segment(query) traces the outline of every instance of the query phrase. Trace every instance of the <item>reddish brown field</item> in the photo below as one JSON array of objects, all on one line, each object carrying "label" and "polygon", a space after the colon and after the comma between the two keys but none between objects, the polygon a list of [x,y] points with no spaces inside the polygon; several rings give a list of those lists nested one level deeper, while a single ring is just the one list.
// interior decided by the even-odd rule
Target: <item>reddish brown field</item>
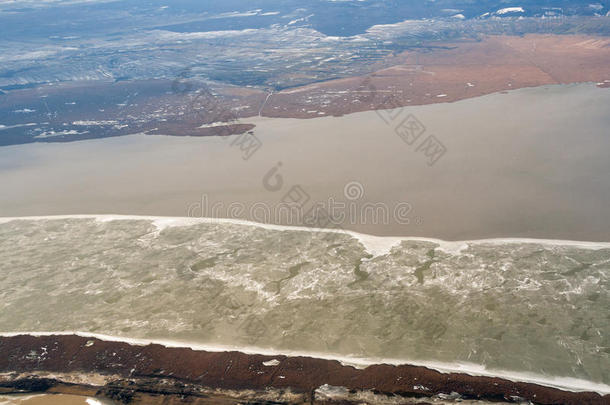
[{"label": "reddish brown field", "polygon": [[438,47],[431,50],[406,52],[395,58],[397,64],[366,76],[335,80],[283,91],[273,95],[263,109],[263,115],[275,117],[292,117],[305,118],[326,115],[340,115],[365,110],[456,101],[497,92],[544,85],[589,82],[599,83],[599,87],[607,87],[610,82],[610,39],[603,37],[582,36],[538,35],[533,34],[522,37],[508,36],[490,36],[479,42],[434,43]]},{"label": "reddish brown field", "polygon": [[[499,378],[473,376],[455,373],[444,374],[427,368],[407,365],[397,366],[381,364],[373,365],[361,370],[335,361],[304,357],[249,355],[238,352],[214,352],[196,351],[186,348],[168,348],[159,345],[135,346],[125,343],[104,341],[76,336],[56,336],[36,337],[24,335],[0,338],[0,393],[31,392],[46,392],[105,396],[126,403],[183,403],[209,403],[196,400],[209,398],[209,391],[227,390],[237,397],[241,391],[261,397],[273,390],[292,393],[291,401],[269,402],[252,401],[247,403],[300,403],[319,404],[328,402],[316,400],[314,390],[325,384],[350,390],[375,392],[390,398],[420,398],[423,404],[428,403],[426,399],[436,394],[455,392],[466,398],[500,402],[531,401],[536,404],[595,405],[609,404],[610,397],[591,392],[569,392],[529,383],[514,382]],[[55,376],[71,374],[107,376],[108,382],[99,386],[86,379],[79,384],[68,384]],[[344,405],[362,402],[340,401]],[[158,400],[152,401],[146,395],[154,395]],[[38,377],[46,373],[53,373],[45,378]],[[211,403],[226,403],[215,399]]]},{"label": "reddish brown field", "polygon": [[[256,116],[292,118],[313,118],[332,115],[337,116],[370,110],[449,102],[500,92],[543,85],[592,82],[601,87],[610,87],[610,38],[576,35],[531,35],[522,36],[489,36],[479,41],[467,40],[448,43],[434,42],[413,50],[394,55],[376,63],[377,70],[365,76],[350,77],[322,82],[272,93],[262,88],[240,87],[219,83],[211,85],[196,82],[177,85],[174,81],[163,79],[126,82],[89,82],[67,83],[13,91],[0,98],[0,120],[5,125],[23,124],[3,131],[0,146],[40,141],[25,123],[40,122],[39,133],[56,134],[41,141],[63,142],[133,134],[138,132],[179,136],[218,136],[244,133],[253,129],[246,118]],[[81,120],[84,116],[93,121],[117,121],[118,126],[109,125],[75,126],[68,123]],[[14,114],[15,109],[34,109],[34,114]],[[75,100],[74,106],[67,106],[64,100]],[[67,135],[60,134],[70,130],[74,133]],[[213,123],[214,127],[201,127]],[[230,123],[219,127],[222,122]]]}]

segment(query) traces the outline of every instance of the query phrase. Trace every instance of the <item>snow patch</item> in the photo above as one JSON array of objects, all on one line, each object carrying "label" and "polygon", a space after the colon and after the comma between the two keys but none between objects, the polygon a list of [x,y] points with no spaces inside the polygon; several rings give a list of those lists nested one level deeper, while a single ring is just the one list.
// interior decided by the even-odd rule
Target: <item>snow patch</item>
[{"label": "snow patch", "polygon": [[502,15],[510,13],[523,13],[526,11],[522,8],[524,7],[507,7],[509,8],[504,8],[497,11],[496,12],[495,14],[500,15]]}]

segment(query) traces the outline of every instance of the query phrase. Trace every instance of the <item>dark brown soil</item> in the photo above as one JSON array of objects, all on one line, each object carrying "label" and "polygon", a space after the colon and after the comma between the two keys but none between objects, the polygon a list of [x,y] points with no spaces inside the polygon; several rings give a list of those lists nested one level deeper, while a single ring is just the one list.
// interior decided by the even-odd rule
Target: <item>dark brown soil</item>
[{"label": "dark brown soil", "polygon": [[[480,377],[454,373],[444,374],[427,368],[407,365],[397,366],[381,364],[358,369],[334,361],[305,357],[250,355],[239,352],[215,352],[197,351],[187,348],[167,348],[160,345],[136,346],[125,343],[104,341],[76,336],[54,336],[36,337],[26,335],[0,338],[0,373],[34,374],[43,372],[64,373],[90,373],[118,376],[115,382],[99,388],[104,395],[126,403],[142,393],[159,393],[171,396],[202,396],[200,388],[230,390],[253,390],[263,392],[270,389],[291,391],[311,400],[315,389],[325,384],[347,388],[351,390],[369,390],[389,395],[424,397],[445,393],[457,392],[464,398],[513,402],[520,398],[539,404],[610,404],[610,395],[603,396],[592,392],[568,392],[529,383],[514,382],[498,378]],[[49,390],[60,383],[51,379],[27,378],[13,376],[0,379],[0,385],[4,390],[41,392]],[[262,363],[277,359],[280,364],[266,366]]]}]

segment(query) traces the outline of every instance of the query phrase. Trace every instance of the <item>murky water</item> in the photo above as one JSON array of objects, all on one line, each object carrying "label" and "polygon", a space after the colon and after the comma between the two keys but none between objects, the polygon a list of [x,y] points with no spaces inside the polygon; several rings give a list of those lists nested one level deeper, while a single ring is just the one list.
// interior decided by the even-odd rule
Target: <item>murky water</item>
[{"label": "murky water", "polygon": [[[610,148],[610,90],[588,84],[531,88],[450,103],[403,108],[400,117],[388,124],[373,111],[343,116],[308,120],[253,118],[242,121],[256,124],[255,134],[263,144],[247,161],[235,138],[185,138],[139,135],[66,144],[33,144],[0,148],[0,216],[68,214],[106,214],[226,217],[284,224],[301,225],[254,209],[257,203],[272,207],[282,201],[296,185],[309,197],[306,210],[315,202],[355,204],[360,211],[364,204],[383,204],[389,212],[389,220],[356,217],[344,222],[343,227],[370,234],[436,237],[451,240],[499,237],[527,237],[577,240],[610,241],[610,160],[607,155]],[[408,114],[414,115],[427,129],[418,142],[409,145],[397,135],[396,129]],[[432,166],[420,147],[421,141],[433,134],[446,148],[446,154]],[[408,221],[396,221],[393,214],[399,203],[409,204]],[[346,198],[346,185],[357,181],[361,192]],[[264,178],[281,163],[276,176]],[[231,210],[232,204],[246,207],[242,210]]]},{"label": "murky water", "polygon": [[610,244],[591,245],[485,241],[456,244],[419,240],[395,241],[372,255],[367,245],[375,246],[375,237],[364,242],[350,234],[271,229],[235,223],[207,223],[162,227],[150,220],[127,219],[111,221],[76,219],[15,220],[0,224],[0,323],[2,332],[81,331],[132,338],[163,339],[204,344],[319,353],[330,355],[484,365],[487,369],[576,378],[610,385]]}]

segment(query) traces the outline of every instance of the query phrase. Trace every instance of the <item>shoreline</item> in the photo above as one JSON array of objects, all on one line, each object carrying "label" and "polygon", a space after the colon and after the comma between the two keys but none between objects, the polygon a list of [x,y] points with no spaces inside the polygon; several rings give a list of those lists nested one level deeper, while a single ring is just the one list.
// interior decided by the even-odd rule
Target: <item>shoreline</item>
[{"label": "shoreline", "polygon": [[348,235],[356,239],[365,247],[367,251],[375,256],[379,256],[389,253],[393,247],[397,246],[404,241],[417,241],[434,243],[440,245],[436,248],[447,253],[458,253],[472,245],[490,244],[495,245],[524,244],[536,244],[550,246],[572,247],[593,250],[610,249],[610,242],[598,241],[580,241],[572,240],[507,237],[461,240],[447,240],[431,237],[405,236],[382,236],[341,229],[308,227],[304,226],[293,226],[261,223],[247,220],[227,218],[193,217],[154,216],[140,215],[88,214],[75,214],[73,215],[55,215],[8,217],[0,217],[0,225],[15,221],[65,220],[74,219],[93,219],[99,222],[105,222],[126,220],[149,221],[156,227],[159,232],[167,228],[205,224],[227,224],[256,227],[268,230],[283,231],[317,232],[336,233]]},{"label": "shoreline", "polygon": [[442,374],[452,374],[457,373],[473,377],[500,378],[516,383],[535,384],[550,388],[577,393],[582,392],[595,392],[601,395],[610,395],[610,385],[602,383],[567,377],[538,375],[533,373],[498,370],[487,370],[484,365],[472,363],[447,363],[431,361],[414,361],[403,359],[373,358],[363,358],[312,352],[306,352],[286,350],[276,350],[268,348],[214,345],[164,339],[155,339],[133,338],[95,333],[76,331],[59,331],[55,332],[0,332],[0,342],[5,338],[18,338],[24,336],[29,336],[37,338],[60,337],[71,337],[90,338],[109,343],[123,343],[133,346],[143,347],[153,345],[162,346],[167,349],[184,349],[212,353],[223,353],[238,352],[250,356],[301,357],[327,361],[335,361],[346,367],[352,367],[359,370],[364,370],[369,367],[378,365],[405,366],[424,368],[436,371]]},{"label": "shoreline", "polygon": [[[343,227],[367,235],[434,237],[450,241],[511,237],[587,241],[610,241],[608,221],[603,203],[610,198],[603,174],[609,166],[603,155],[607,115],[601,107],[607,103],[610,93],[590,85],[572,85],[520,90],[449,104],[405,108],[402,115],[413,114],[428,130],[420,137],[435,136],[448,150],[433,167],[417,145],[410,146],[396,133],[400,119],[390,126],[375,112],[363,112],[346,117],[311,120],[256,118],[256,137],[264,145],[248,156],[237,144],[240,138],[207,137],[203,138],[137,135],[63,144],[42,143],[0,148],[0,158],[4,163],[0,178],[10,199],[0,199],[0,214],[9,217],[79,214],[130,214],[178,217],[224,217],[289,225],[303,225],[303,220],[277,208],[288,192],[298,184],[310,198],[300,214],[308,212],[314,203],[329,209],[331,198],[345,219]],[[284,181],[280,190],[266,187],[264,181],[280,161],[284,165],[276,172]],[[345,194],[345,186],[356,181],[364,192],[360,199],[350,200]],[[522,119],[517,125],[504,112],[512,107]],[[582,129],[581,121],[589,122],[587,129],[579,139],[572,135]],[[90,173],[86,186],[75,173]],[[406,222],[396,216],[406,206]],[[582,183],[581,178],[592,178],[596,183]],[[23,183],[36,193],[24,193]],[[554,119],[539,120],[542,113]],[[362,155],[363,148],[376,153]],[[535,101],[536,110],[527,106]],[[452,205],[442,204],[450,198]]]},{"label": "shoreline", "polygon": [[[73,81],[51,86],[46,82],[22,89],[9,91],[4,95],[12,104],[36,113],[28,114],[33,118],[17,116],[9,109],[0,110],[0,123],[5,124],[2,146],[36,142],[65,142],[127,135],[135,131],[173,136],[204,137],[245,133],[253,129],[247,120],[258,117],[303,119],[323,117],[340,117],[358,112],[443,104],[521,89],[533,88],[541,86],[590,83],[600,88],[610,88],[610,73],[606,67],[610,58],[608,37],[583,34],[539,34],[529,33],[522,36],[501,34],[497,35],[484,34],[480,41],[472,42],[459,39],[424,43],[437,45],[433,50],[425,52],[420,49],[406,49],[384,59],[370,69],[359,70],[346,77],[329,78],[286,88],[277,88],[271,94],[267,89],[214,81],[209,86],[218,97],[212,101],[213,106],[223,106],[227,113],[220,116],[216,113],[203,114],[195,110],[187,117],[178,114],[184,107],[193,110],[188,93],[168,92],[174,83],[171,78],[159,79],[135,78],[124,82],[96,81]],[[37,95],[41,89],[53,96],[74,99],[79,116],[89,116],[93,121],[79,121],[64,125],[70,118],[62,118],[49,123],[40,112],[45,110]],[[124,92],[134,94],[136,105],[153,105],[165,108],[166,112],[160,116],[140,106],[135,115],[150,115],[150,122],[140,122],[128,119],[122,109],[117,107],[115,97]],[[80,108],[87,100],[78,94],[91,92],[104,94],[104,103],[98,112]],[[30,135],[19,127],[37,122],[47,136]],[[51,108],[63,111],[65,106],[52,104]],[[193,80],[193,87],[202,86],[200,82]],[[145,89],[151,94],[136,96]],[[224,120],[226,125],[210,125]]]},{"label": "shoreline", "polygon": [[[533,373],[519,372],[519,368],[510,369],[510,363],[496,363],[496,370],[482,365],[495,363],[475,357],[471,363],[465,358],[445,358],[445,362],[420,360],[435,358],[434,351],[425,356],[416,352],[409,354],[384,351],[360,351],[358,357],[351,357],[353,350],[329,350],[325,353],[317,352],[318,347],[280,344],[272,340],[246,341],[221,340],[202,334],[189,334],[173,340],[174,334],[166,332],[151,334],[113,330],[111,325],[95,329],[85,324],[78,324],[58,326],[48,322],[44,325],[14,323],[12,327],[7,324],[0,336],[0,351],[3,338],[14,338],[25,336],[44,338],[61,336],[66,338],[72,336],[98,339],[102,341],[139,346],[160,345],[167,349],[186,349],[218,353],[237,352],[252,356],[256,355],[294,357],[305,357],[328,361],[335,361],[346,367],[353,367],[361,370],[380,364],[399,366],[406,365],[431,369],[443,374],[457,373],[474,377],[500,378],[515,382],[521,382],[575,392],[590,391],[610,395],[610,384],[595,381],[603,381],[603,374],[587,373],[568,377],[570,368],[576,361],[564,363],[562,367],[550,369],[522,366],[521,370],[537,370]],[[47,228],[78,227],[86,223],[88,227],[104,232],[105,225],[95,228],[97,223],[117,221],[114,225],[107,224],[108,229],[134,227],[153,237],[163,230],[168,228],[201,224],[235,224],[236,228],[228,227],[231,232],[248,233],[254,230],[245,230],[246,226],[278,231],[343,233],[355,238],[350,241],[345,239],[350,245],[359,240],[366,250],[377,255],[382,255],[398,245],[398,249],[393,254],[400,252],[400,242],[407,240],[423,240],[438,244],[427,248],[457,254],[469,254],[461,251],[475,244],[491,244],[487,246],[517,243],[532,243],[537,250],[541,244],[552,246],[574,246],[586,249],[610,249],[610,243],[507,238],[450,242],[437,239],[414,238],[384,238],[347,231],[260,224],[248,221],[210,218],[103,215],[69,215],[65,216],[0,217],[0,228],[2,232],[10,234],[12,229]],[[187,229],[183,232],[205,232],[207,227]],[[55,222],[18,222],[2,227],[12,221],[37,221],[57,221]],[[107,331],[109,334],[86,332],[88,331]],[[29,314],[44,313],[39,310],[29,311]],[[517,249],[521,246],[515,245],[504,249]],[[220,226],[213,225],[210,229],[224,229]],[[282,234],[269,233],[276,238]],[[562,248],[552,252],[564,252]],[[233,345],[221,345],[230,341]],[[551,372],[554,376],[544,375]]]},{"label": "shoreline", "polygon": [[[592,392],[572,392],[528,382],[515,382],[502,378],[470,375],[462,373],[441,373],[424,366],[372,364],[363,369],[342,365],[338,361],[300,356],[249,354],[235,351],[213,352],[162,346],[154,343],[142,346],[71,335],[34,336],[22,333],[11,337],[0,337],[0,386],[17,393],[17,387],[22,387],[20,392],[45,392],[60,384],[94,387],[104,396],[115,400],[128,396],[132,399],[142,392],[160,395],[202,395],[204,390],[231,392],[236,396],[251,392],[293,396],[289,403],[313,403],[321,389],[336,388],[352,393],[370,393],[399,398],[415,397],[420,399],[437,395],[452,395],[456,398],[511,402],[528,401],[544,404],[560,403],[567,404],[605,404],[610,396]],[[106,384],[92,383],[91,375],[101,376]],[[303,402],[295,401],[298,396]]]}]

